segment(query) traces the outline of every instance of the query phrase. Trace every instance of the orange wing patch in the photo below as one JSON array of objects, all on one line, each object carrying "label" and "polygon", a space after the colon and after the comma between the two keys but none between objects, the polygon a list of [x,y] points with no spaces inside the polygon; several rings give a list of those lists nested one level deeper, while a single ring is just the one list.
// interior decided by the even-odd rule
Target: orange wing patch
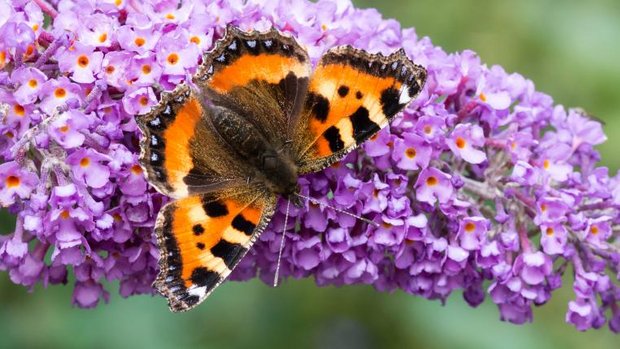
[{"label": "orange wing patch", "polygon": [[241,56],[229,65],[224,67],[216,73],[211,76],[208,86],[218,93],[226,93],[236,87],[245,87],[251,80],[262,80],[272,84],[278,84],[281,80],[285,79],[288,74],[292,73],[297,77],[307,77],[309,74],[306,64],[300,63],[297,59],[276,54],[262,54],[254,56],[247,54]]},{"label": "orange wing patch", "polygon": [[200,196],[196,195],[175,201],[164,208],[158,217],[156,229],[160,246],[162,246],[162,258],[160,264],[160,273],[154,285],[164,295],[169,299],[170,308],[174,311],[186,310],[196,305],[218,286],[231,272],[239,261],[245,254],[260,232],[258,228],[267,224],[260,219],[267,213],[265,200],[256,198],[252,201],[229,199],[220,199],[207,195]]},{"label": "orange wing patch", "polygon": [[184,196],[188,193],[186,183],[182,180],[193,168],[193,162],[190,150],[190,142],[195,133],[196,126],[202,115],[202,107],[199,101],[193,96],[185,102],[176,113],[176,117],[164,132],[164,139],[171,141],[167,143],[164,152],[164,168],[168,175],[168,180],[180,196]]}]

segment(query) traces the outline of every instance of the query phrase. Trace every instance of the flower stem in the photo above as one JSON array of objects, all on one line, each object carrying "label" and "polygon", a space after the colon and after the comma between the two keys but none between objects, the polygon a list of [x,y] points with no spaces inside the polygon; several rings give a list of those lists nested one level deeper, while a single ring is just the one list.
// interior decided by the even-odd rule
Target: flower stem
[{"label": "flower stem", "polygon": [[57,17],[58,13],[56,9],[48,2],[45,0],[34,0],[35,3],[39,6],[42,11],[43,12],[53,18]]}]

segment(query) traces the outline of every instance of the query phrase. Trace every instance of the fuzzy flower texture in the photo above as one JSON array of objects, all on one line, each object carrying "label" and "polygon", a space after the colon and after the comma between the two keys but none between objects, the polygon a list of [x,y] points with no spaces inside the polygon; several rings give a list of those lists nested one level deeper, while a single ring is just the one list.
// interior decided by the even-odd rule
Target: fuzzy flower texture
[{"label": "fuzzy flower texture", "polygon": [[[74,283],[73,303],[81,307],[93,307],[110,296],[102,281],[119,280],[122,297],[153,292],[151,284],[158,271],[158,251],[153,233],[155,218],[165,198],[150,188],[137,161],[140,135],[134,117],[155,105],[161,93],[192,77],[205,51],[211,48],[229,22],[244,29],[268,30],[272,25],[296,37],[307,48],[314,63],[332,46],[347,44],[373,52],[390,53],[402,47],[415,62],[428,68],[428,81],[420,96],[390,125],[341,162],[321,172],[300,179],[302,193],[329,205],[375,221],[376,227],[320,204],[307,203],[291,212],[281,268],[282,276],[296,278],[313,277],[318,285],[370,284],[380,291],[398,290],[443,302],[455,290],[462,289],[465,300],[474,307],[488,298],[498,306],[501,320],[520,323],[532,321],[532,307],[545,304],[564,281],[572,282],[575,297],[567,305],[565,319],[579,330],[608,326],[613,331],[620,332],[620,176],[610,177],[606,168],[596,166],[601,157],[594,147],[607,140],[601,125],[582,111],[555,105],[549,96],[536,91],[532,82],[518,74],[508,74],[500,66],[486,67],[472,51],[450,54],[392,20],[384,20],[375,9],[357,10],[348,1],[258,0],[155,1],[147,4],[133,0],[23,1],[0,0],[0,203],[17,217],[15,231],[0,237],[0,265],[14,283],[33,289],[37,285]],[[257,277],[272,283],[284,221],[283,201],[270,225],[231,277],[237,281]]]}]

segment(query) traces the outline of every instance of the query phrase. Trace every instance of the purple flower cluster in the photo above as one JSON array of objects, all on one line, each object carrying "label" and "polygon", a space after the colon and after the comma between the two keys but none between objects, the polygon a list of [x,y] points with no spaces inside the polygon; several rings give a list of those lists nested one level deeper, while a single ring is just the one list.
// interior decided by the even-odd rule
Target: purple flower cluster
[{"label": "purple flower cluster", "polygon": [[[67,283],[71,269],[75,282],[73,302],[81,307],[92,307],[109,297],[101,281],[119,279],[121,296],[153,292],[151,284],[157,272],[158,253],[152,230],[157,213],[165,199],[149,187],[137,162],[139,133],[133,117],[155,105],[161,92],[191,79],[204,51],[210,48],[229,22],[245,29],[265,30],[274,25],[298,38],[315,62],[324,51],[340,43],[387,54],[403,46],[409,56],[428,69],[428,81],[423,92],[391,126],[371,139],[358,151],[324,171],[300,179],[302,194],[315,198],[323,204],[308,202],[303,208],[291,208],[288,227],[284,227],[284,202],[256,245],[231,276],[240,281],[258,276],[270,284],[273,279],[282,231],[287,229],[281,274],[293,278],[314,277],[318,285],[370,284],[381,291],[400,290],[443,302],[454,290],[463,289],[465,301],[476,307],[488,296],[499,308],[502,320],[520,324],[532,320],[532,306],[546,303],[568,269],[573,275],[574,299],[567,306],[566,321],[583,330],[608,325],[614,332],[620,332],[620,175],[611,178],[605,168],[597,167],[599,155],[593,147],[607,140],[599,124],[582,111],[554,105],[550,97],[535,90],[533,83],[520,75],[507,73],[500,67],[483,65],[473,51],[449,54],[392,20],[384,20],[375,9],[357,10],[347,1],[268,0],[183,2],[164,0],[145,4],[134,0],[1,2],[0,28],[0,157],[0,203],[18,217],[14,233],[0,237],[0,269],[7,270],[13,283],[25,285]],[[377,222],[376,227],[327,206],[344,210]]]}]

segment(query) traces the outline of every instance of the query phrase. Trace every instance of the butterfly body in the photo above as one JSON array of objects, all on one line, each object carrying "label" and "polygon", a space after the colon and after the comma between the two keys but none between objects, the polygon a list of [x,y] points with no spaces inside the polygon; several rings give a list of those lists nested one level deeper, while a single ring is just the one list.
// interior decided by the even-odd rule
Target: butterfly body
[{"label": "butterfly body", "polygon": [[212,114],[211,121],[216,132],[231,148],[235,150],[245,163],[252,167],[254,173],[247,181],[256,188],[264,187],[265,191],[276,193],[288,198],[294,197],[293,195],[299,191],[297,183],[298,176],[297,171],[297,166],[287,150],[284,143],[272,144],[259,129],[248,120],[230,109],[217,106]]},{"label": "butterfly body", "polygon": [[171,310],[180,311],[191,309],[206,298],[231,272],[266,227],[274,212],[278,198],[283,197],[300,206],[298,177],[321,170],[342,158],[382,128],[420,92],[426,79],[426,71],[409,60],[402,50],[387,56],[372,54],[347,46],[333,48],[324,55],[313,70],[307,53],[294,39],[274,29],[264,33],[243,31],[229,26],[224,36],[204,58],[194,81],[199,91],[182,84],[171,93],[162,95],[161,102],[148,114],[136,119],[143,133],[140,160],[150,182],[162,193],[176,199],[160,210],[155,229],[161,253],[159,275],[153,285],[168,299]]}]

